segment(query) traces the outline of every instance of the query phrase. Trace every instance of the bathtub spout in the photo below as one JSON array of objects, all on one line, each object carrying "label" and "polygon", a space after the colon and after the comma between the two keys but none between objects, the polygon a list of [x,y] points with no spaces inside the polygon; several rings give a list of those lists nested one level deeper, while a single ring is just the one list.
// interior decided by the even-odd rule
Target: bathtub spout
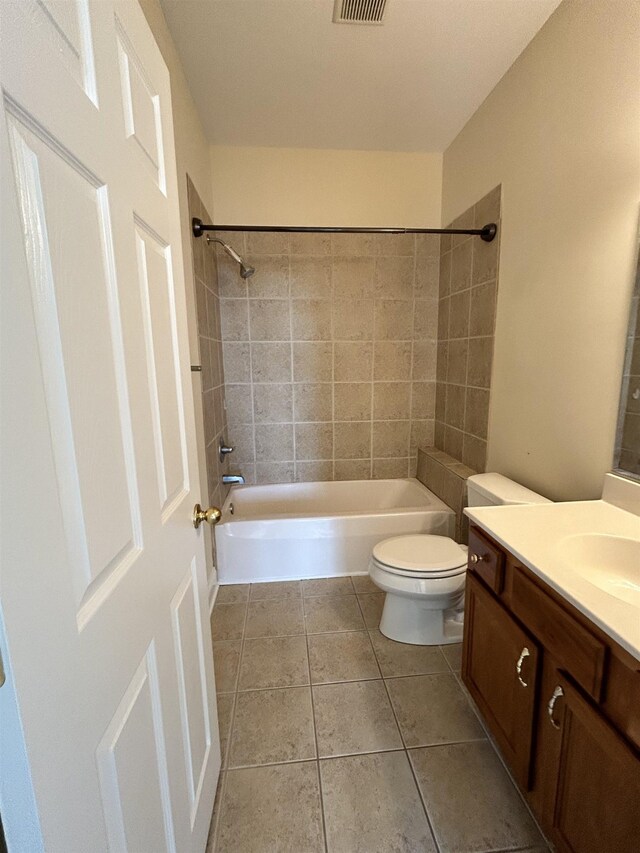
[{"label": "bathtub spout", "polygon": [[244,476],[237,474],[234,475],[230,474],[226,475],[226,474],[222,476],[222,481],[224,485],[233,484],[244,484],[245,482]]}]

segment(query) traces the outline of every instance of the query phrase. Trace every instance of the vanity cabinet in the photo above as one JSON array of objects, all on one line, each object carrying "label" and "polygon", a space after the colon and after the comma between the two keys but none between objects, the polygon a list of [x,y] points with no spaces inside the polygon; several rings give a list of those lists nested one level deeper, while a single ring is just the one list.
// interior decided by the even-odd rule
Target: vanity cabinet
[{"label": "vanity cabinet", "polygon": [[637,853],[640,848],[640,663],[484,533],[473,525],[470,529],[462,677],[513,774],[543,828],[558,850],[576,853]]}]

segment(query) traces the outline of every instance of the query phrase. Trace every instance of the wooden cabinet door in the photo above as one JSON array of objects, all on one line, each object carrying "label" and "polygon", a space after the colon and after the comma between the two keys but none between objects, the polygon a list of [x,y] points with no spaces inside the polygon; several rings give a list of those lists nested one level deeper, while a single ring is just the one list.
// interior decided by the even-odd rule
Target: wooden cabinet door
[{"label": "wooden cabinet door", "polygon": [[467,578],[462,673],[464,682],[481,711],[517,780],[526,791],[529,787],[533,729],[539,654],[536,644],[477,578],[470,574]]},{"label": "wooden cabinet door", "polygon": [[[640,757],[611,727],[591,704],[561,676],[557,687],[563,691],[552,709],[550,723],[560,727],[562,738],[553,818],[552,839],[559,850],[574,853],[636,853],[640,848]],[[545,704],[548,697],[541,697]]]}]

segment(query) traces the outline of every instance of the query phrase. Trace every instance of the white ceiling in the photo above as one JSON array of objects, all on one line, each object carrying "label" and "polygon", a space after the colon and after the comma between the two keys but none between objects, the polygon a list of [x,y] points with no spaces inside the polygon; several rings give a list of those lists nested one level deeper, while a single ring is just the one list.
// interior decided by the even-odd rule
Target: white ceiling
[{"label": "white ceiling", "polygon": [[560,0],[388,0],[388,9],[383,26],[332,24],[333,0],[160,0],[207,134],[216,145],[333,148],[443,152],[554,10]]}]

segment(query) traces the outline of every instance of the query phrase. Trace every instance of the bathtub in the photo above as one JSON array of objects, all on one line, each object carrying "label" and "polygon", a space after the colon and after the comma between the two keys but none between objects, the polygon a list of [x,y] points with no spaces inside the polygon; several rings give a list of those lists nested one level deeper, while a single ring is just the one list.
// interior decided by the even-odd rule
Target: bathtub
[{"label": "bathtub", "polygon": [[366,573],[372,548],[377,542],[390,537],[406,534],[425,533],[454,536],[455,513],[416,479],[390,479],[386,480],[325,482],[232,487],[223,506],[221,522],[215,528],[219,583],[227,584],[324,577]]}]

